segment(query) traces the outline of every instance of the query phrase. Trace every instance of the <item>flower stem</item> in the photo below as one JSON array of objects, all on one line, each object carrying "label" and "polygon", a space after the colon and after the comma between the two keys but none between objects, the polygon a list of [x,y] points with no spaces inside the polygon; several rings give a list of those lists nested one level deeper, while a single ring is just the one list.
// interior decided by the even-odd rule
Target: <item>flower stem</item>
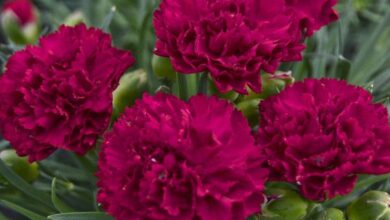
[{"label": "flower stem", "polygon": [[209,73],[205,72],[203,73],[202,73],[198,82],[198,92],[199,94],[202,93],[206,95],[207,95],[208,91],[208,74]]},{"label": "flower stem", "polygon": [[180,73],[177,73],[178,83],[179,91],[179,95],[182,100],[187,100],[188,98],[188,85],[187,80],[185,75]]}]

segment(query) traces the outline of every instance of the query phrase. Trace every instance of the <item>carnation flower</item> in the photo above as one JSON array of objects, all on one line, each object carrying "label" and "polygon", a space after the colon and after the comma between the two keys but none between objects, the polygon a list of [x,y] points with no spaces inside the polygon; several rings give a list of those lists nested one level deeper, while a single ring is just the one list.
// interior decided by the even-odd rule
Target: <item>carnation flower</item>
[{"label": "carnation flower", "polygon": [[127,68],[135,61],[130,53],[111,47],[111,37],[97,29],[89,28],[82,24],[73,28],[61,26],[58,31],[41,39],[38,46],[29,46],[25,49],[17,52],[9,58],[5,72],[0,79],[0,128],[5,139],[9,140],[20,156],[29,156],[30,161],[40,160],[45,158],[57,149],[64,149],[73,151],[79,154],[84,154],[94,146],[98,136],[104,132],[109,123],[112,110],[112,92],[116,87],[121,76]]},{"label": "carnation flower", "polygon": [[1,11],[3,12],[3,13],[7,11],[11,11],[15,14],[19,21],[22,26],[26,25],[27,24],[36,20],[36,15],[32,4],[30,0],[7,0],[4,4]]},{"label": "carnation flower", "polygon": [[390,129],[387,110],[382,104],[373,104],[371,94],[362,88],[350,85],[343,81],[328,79],[317,80],[309,79],[302,82],[296,83],[279,94],[260,103],[260,110],[261,120],[259,132],[259,142],[264,148],[265,154],[268,158],[268,164],[271,170],[271,179],[291,182],[299,185],[303,194],[308,198],[314,200],[324,200],[349,193],[353,189],[358,174],[384,174],[390,172]]},{"label": "carnation flower", "polygon": [[272,0],[188,0],[184,1],[170,0],[163,0],[159,8],[154,15],[154,25],[157,37],[155,53],[160,56],[169,57],[175,70],[185,74],[205,71],[210,72],[219,90],[223,92],[234,90],[243,94],[247,93],[247,85],[256,92],[261,92],[260,70],[272,73],[276,71],[281,62],[302,60],[301,52],[304,48],[302,41],[303,36],[309,36],[321,27],[336,19],[337,15],[332,8],[336,0]]},{"label": "carnation flower", "polygon": [[301,29],[304,30],[306,36],[311,36],[314,32],[318,30],[322,27],[338,19],[338,15],[332,8],[337,2],[337,0],[314,0],[316,1],[310,0],[285,0],[287,5],[295,10],[296,18],[300,21]]},{"label": "carnation flower", "polygon": [[261,167],[263,160],[259,151],[255,146],[248,123],[239,111],[235,110],[228,102],[219,100],[215,97],[208,98],[202,95],[192,97],[188,103],[180,100],[173,96],[160,93],[155,96],[146,95],[131,108],[127,109],[120,119],[115,124],[112,131],[106,135],[99,160],[98,185],[100,189],[98,196],[98,200],[108,212],[117,220],[140,219],[206,219],[229,219],[240,220],[260,211],[263,198],[262,190],[267,174],[267,170]]}]

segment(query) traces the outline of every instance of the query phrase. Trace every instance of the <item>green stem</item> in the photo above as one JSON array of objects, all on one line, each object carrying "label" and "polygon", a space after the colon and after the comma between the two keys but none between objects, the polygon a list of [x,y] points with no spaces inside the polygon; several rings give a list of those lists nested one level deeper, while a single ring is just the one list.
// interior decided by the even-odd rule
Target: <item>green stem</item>
[{"label": "green stem", "polygon": [[180,73],[177,73],[178,82],[179,90],[179,95],[182,100],[187,100],[188,98],[188,85],[187,80],[185,75]]},{"label": "green stem", "polygon": [[199,94],[202,93],[207,95],[208,91],[208,74],[209,73],[206,72],[202,73],[198,82],[198,92]]}]

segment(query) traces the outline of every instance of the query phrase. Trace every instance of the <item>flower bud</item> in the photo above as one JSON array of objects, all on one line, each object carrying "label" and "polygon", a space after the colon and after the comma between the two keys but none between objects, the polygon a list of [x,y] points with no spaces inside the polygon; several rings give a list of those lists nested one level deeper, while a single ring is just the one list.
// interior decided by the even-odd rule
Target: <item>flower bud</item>
[{"label": "flower bud", "polygon": [[240,102],[237,104],[237,108],[241,111],[248,120],[251,126],[254,126],[258,124],[259,120],[259,114],[258,107],[261,100],[262,99],[252,99],[250,100],[244,100]]},{"label": "flower bud", "polygon": [[21,28],[18,22],[18,20],[15,14],[11,11],[6,11],[2,13],[1,18],[1,24],[4,31],[4,32],[11,41],[17,44],[25,44],[26,40],[24,36]]},{"label": "flower bud", "polygon": [[[0,154],[0,159],[16,173],[26,181],[29,182],[33,182],[38,178],[39,174],[38,164],[34,162],[35,163],[29,163],[27,157],[19,157],[13,149],[6,149],[8,150],[3,150]],[[3,176],[0,179],[1,182],[6,182],[6,181]]]},{"label": "flower bud", "polygon": [[334,208],[329,208],[325,210],[324,210],[316,215],[314,218],[313,216],[313,220],[345,220],[345,218],[344,214],[341,210]]},{"label": "flower bud", "polygon": [[80,11],[75,11],[66,18],[64,24],[68,26],[75,26],[81,23],[85,22],[86,19],[85,18],[84,14]]},{"label": "flower bud", "polygon": [[260,219],[285,220],[300,220],[306,215],[308,210],[311,206],[310,207],[310,202],[301,197],[300,194],[291,189],[275,188],[268,188],[265,192],[269,201],[263,206],[262,211],[262,215]]},{"label": "flower bud", "polygon": [[176,79],[176,73],[173,68],[171,62],[169,58],[153,55],[152,60],[152,67],[153,71],[158,77],[170,80],[171,81],[175,81]]},{"label": "flower bud", "polygon": [[29,0],[16,0],[5,3],[1,11],[1,24],[4,31],[9,40],[16,44],[30,44],[36,42],[39,36],[39,26],[37,17],[37,12],[34,8]]},{"label": "flower bud", "polygon": [[133,105],[136,99],[142,96],[143,93],[147,91],[147,75],[145,71],[141,69],[125,74],[120,80],[119,85],[113,94],[113,106],[114,110],[113,113],[113,117],[116,118],[124,111],[127,106]]},{"label": "flower bud", "polygon": [[369,191],[352,203],[351,203],[347,209],[347,215],[349,220],[390,220],[390,211],[389,207],[390,203],[390,196],[388,193],[379,191]]},{"label": "flower bud", "polygon": [[356,11],[360,12],[363,11],[372,5],[376,3],[372,0],[354,0],[352,1],[353,3],[354,8],[355,6]]},{"label": "flower bud", "polygon": [[216,95],[220,98],[232,101],[232,102],[236,100],[238,98],[239,94],[233,91],[232,91],[225,93],[221,93],[218,89],[215,84],[211,79],[209,82],[209,89],[211,94],[215,94]]},{"label": "flower bud", "polygon": [[244,98],[246,99],[255,99],[253,98],[265,99],[269,97],[277,94],[281,91],[288,85],[292,84],[294,82],[294,78],[291,76],[291,72],[279,72],[281,73],[270,74],[266,73],[262,74],[262,92],[260,93],[254,93],[253,91],[249,91],[249,95]]}]

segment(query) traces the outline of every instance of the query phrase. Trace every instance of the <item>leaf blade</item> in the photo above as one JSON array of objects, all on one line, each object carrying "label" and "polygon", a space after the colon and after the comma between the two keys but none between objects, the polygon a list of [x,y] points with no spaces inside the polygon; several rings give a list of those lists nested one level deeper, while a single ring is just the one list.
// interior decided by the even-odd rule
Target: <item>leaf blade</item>
[{"label": "leaf blade", "polygon": [[107,32],[109,31],[109,27],[112,21],[116,11],[116,7],[114,6],[112,7],[111,7],[110,11],[106,16],[103,21],[103,23],[101,27],[103,31]]},{"label": "leaf blade", "polygon": [[34,188],[15,173],[14,174],[13,170],[6,166],[2,160],[0,160],[0,174],[1,174],[14,186],[21,191],[27,195],[44,204],[51,208],[54,208],[51,202],[51,200],[50,196]]},{"label": "leaf blade", "polygon": [[53,220],[114,220],[112,217],[103,212],[74,212],[72,213],[57,214],[49,216],[48,215],[48,219]]},{"label": "leaf blade", "polygon": [[0,200],[0,204],[19,213],[32,220],[46,220],[48,219],[43,216],[42,216],[20,206],[8,201],[4,200]]},{"label": "leaf blade", "polygon": [[53,178],[52,183],[51,193],[51,197],[53,204],[56,209],[62,213],[67,213],[74,212],[74,210],[69,206],[65,203],[59,199],[56,193],[56,182],[57,178]]}]

